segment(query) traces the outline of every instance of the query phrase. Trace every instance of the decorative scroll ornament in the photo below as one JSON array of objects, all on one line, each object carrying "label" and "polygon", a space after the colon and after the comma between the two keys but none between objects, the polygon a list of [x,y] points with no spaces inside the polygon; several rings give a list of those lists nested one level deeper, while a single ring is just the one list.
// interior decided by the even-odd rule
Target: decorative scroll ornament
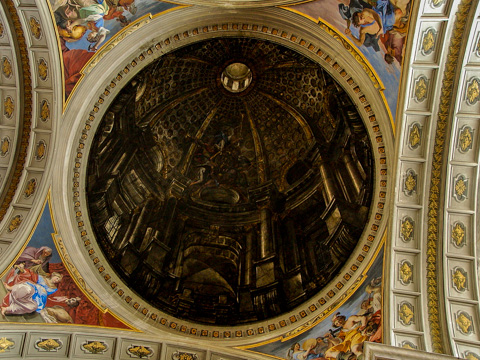
[{"label": "decorative scroll ornament", "polygon": [[29,20],[30,28],[31,30],[33,35],[36,39],[40,39],[42,34],[41,33],[41,29],[40,24],[37,19],[33,18],[35,17],[30,17],[30,22]]},{"label": "decorative scroll ornament", "polygon": [[400,262],[399,267],[399,275],[400,281],[403,285],[407,285],[413,282],[413,265],[409,262],[406,260],[404,260]]},{"label": "decorative scroll ornament", "polygon": [[414,323],[414,306],[408,302],[404,301],[400,303],[399,308],[399,319],[402,324],[406,326],[408,326]]},{"label": "decorative scroll ornament", "polygon": [[408,196],[414,195],[412,194],[416,192],[417,184],[417,175],[413,169],[408,169],[405,175],[404,176],[403,192]]},{"label": "decorative scroll ornament", "polygon": [[25,186],[25,189],[24,194],[27,199],[34,194],[35,194],[35,190],[37,187],[37,179],[33,178],[28,181],[27,186]]},{"label": "decorative scroll ornament", "polygon": [[458,137],[458,150],[462,153],[467,153],[468,151],[472,149],[473,139],[473,131],[470,126],[465,125],[460,129]]},{"label": "decorative scroll ornament", "polygon": [[465,359],[470,360],[480,360],[480,356],[477,354],[470,351],[466,351],[463,356]]},{"label": "decorative scroll ornament", "polygon": [[467,84],[466,97],[466,101],[468,105],[474,105],[480,98],[480,79],[476,78],[471,78]]},{"label": "decorative scroll ornament", "polygon": [[400,230],[400,236],[404,242],[408,242],[412,240],[414,235],[414,227],[415,223],[414,223],[413,219],[407,216],[402,220]]},{"label": "decorative scroll ornament", "polygon": [[44,122],[46,122],[50,117],[50,111],[49,104],[47,100],[43,100],[41,104],[40,119]]},{"label": "decorative scroll ornament", "polygon": [[35,159],[38,161],[42,160],[45,156],[46,150],[46,145],[45,141],[41,140],[37,145],[35,156]]},{"label": "decorative scroll ornament", "polygon": [[45,60],[43,58],[41,59],[40,60],[38,66],[38,73],[41,80],[45,81],[48,77],[48,66]]},{"label": "decorative scroll ornament", "polygon": [[466,335],[472,334],[474,330],[473,327],[473,323],[472,318],[469,314],[464,311],[459,311],[456,316],[456,320],[455,322],[459,331]]},{"label": "decorative scroll ornament", "polygon": [[6,78],[10,78],[11,77],[13,73],[12,66],[10,61],[7,57],[3,57],[2,62],[2,71],[3,73]]},{"label": "decorative scroll ornament", "polygon": [[413,123],[410,128],[409,130],[409,134],[408,138],[409,140],[408,144],[409,148],[413,150],[419,147],[421,143],[421,139],[422,129],[421,125],[417,123]]},{"label": "decorative scroll ornament", "polygon": [[131,345],[127,350],[127,354],[131,357],[136,358],[140,358],[145,359],[150,357],[154,354],[153,350],[149,347],[136,345]]},{"label": "decorative scroll ornament", "polygon": [[467,288],[467,272],[463,269],[459,267],[455,267],[452,271],[452,279],[453,287],[459,292],[464,292]]},{"label": "decorative scroll ornament", "polygon": [[0,20],[0,38],[3,38],[4,36],[4,26],[2,22]]},{"label": "decorative scroll ornament", "polygon": [[176,352],[172,354],[172,360],[197,360],[198,358],[196,354],[195,353],[191,353],[181,352],[176,351]]},{"label": "decorative scroll ornament", "polygon": [[418,348],[417,345],[416,345],[409,341],[403,340],[405,341],[402,341],[400,345],[402,348],[411,349],[413,350]]},{"label": "decorative scroll ornament", "polygon": [[427,98],[428,80],[423,74],[416,79],[415,84],[414,93],[414,97],[417,102],[422,102]]},{"label": "decorative scroll ornament", "polygon": [[467,244],[466,243],[466,239],[465,232],[466,234],[466,229],[465,225],[461,222],[457,222],[453,224],[451,236],[453,245],[457,247],[458,248],[462,247]]},{"label": "decorative scroll ornament", "polygon": [[0,339],[0,353],[2,353],[8,351],[14,347],[15,343],[15,342],[10,339],[5,338],[7,337],[3,337],[1,338]]},{"label": "decorative scroll ornament", "polygon": [[23,220],[23,217],[20,215],[16,215],[11,221],[8,228],[7,232],[10,233],[11,233],[18,229],[18,228]]},{"label": "decorative scroll ornament", "polygon": [[4,114],[5,114],[7,118],[11,118],[13,114],[14,110],[14,103],[13,99],[9,96],[7,96],[4,102]]},{"label": "decorative scroll ornament", "polygon": [[9,137],[5,137],[1,140],[0,149],[0,155],[1,157],[5,157],[9,152],[10,148],[10,139]]},{"label": "decorative scroll ornament", "polygon": [[430,54],[434,51],[437,34],[437,32],[432,28],[428,28],[423,34],[422,38],[421,53],[425,56]]},{"label": "decorative scroll ornament", "polygon": [[55,352],[62,348],[63,342],[59,339],[40,339],[35,342],[35,348],[40,351]]},{"label": "decorative scroll ornament", "polygon": [[468,189],[468,180],[465,176],[460,174],[454,180],[454,196],[457,201],[461,201],[465,200],[467,195]]},{"label": "decorative scroll ornament", "polygon": [[108,347],[106,343],[99,341],[87,341],[81,345],[81,348],[84,352],[92,354],[100,354],[105,353],[108,349]]}]

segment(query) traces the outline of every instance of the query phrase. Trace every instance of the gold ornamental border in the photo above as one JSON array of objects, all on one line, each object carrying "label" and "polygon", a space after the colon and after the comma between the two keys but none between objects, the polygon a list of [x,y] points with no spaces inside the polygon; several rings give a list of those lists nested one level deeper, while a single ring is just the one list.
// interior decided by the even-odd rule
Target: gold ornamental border
[{"label": "gold ornamental border", "polygon": [[21,144],[16,154],[18,154],[15,163],[15,167],[13,175],[9,185],[5,192],[5,196],[0,207],[0,221],[2,221],[12,201],[17,189],[25,164],[29,142],[32,117],[32,84],[30,68],[30,60],[24,34],[19,17],[14,4],[12,0],[5,0],[9,14],[14,26],[17,43],[19,48],[20,58],[22,64],[23,82],[19,84],[20,89],[23,84],[23,120],[22,133],[19,140]]},{"label": "gold ornamental border", "polygon": [[428,318],[431,334],[433,351],[439,353],[444,353],[439,315],[439,291],[437,281],[437,268],[439,233],[439,224],[440,216],[439,207],[441,200],[441,196],[442,183],[441,178],[442,168],[446,166],[444,160],[446,153],[444,152],[446,131],[448,128],[448,121],[453,98],[453,92],[455,84],[454,79],[459,62],[460,48],[466,23],[472,4],[472,0],[463,0],[458,6],[447,57],[441,91],[440,103],[434,143],[432,166],[432,174],[428,207],[427,265]]},{"label": "gold ornamental border", "polygon": [[[112,78],[106,88],[98,94],[98,98],[85,118],[78,140],[71,181],[73,211],[78,231],[84,245],[85,253],[111,290],[112,295],[122,300],[149,323],[182,334],[208,339],[232,339],[253,338],[257,335],[264,335],[268,333],[278,333],[288,326],[297,325],[297,331],[305,331],[305,324],[301,322],[314,315],[337,306],[337,294],[352,288],[363,275],[359,270],[365,262],[372,259],[380,246],[381,240],[384,234],[381,230],[381,225],[388,213],[384,212],[387,192],[387,165],[386,146],[382,130],[378,121],[370,103],[358,84],[354,80],[332,57],[321,49],[318,44],[312,43],[296,35],[275,27],[243,22],[244,23],[223,23],[194,28],[168,37],[154,44],[149,48],[139,53],[126,62],[126,66]],[[311,299],[300,308],[297,313],[291,312],[284,315],[284,319],[272,319],[268,322],[249,324],[250,328],[226,327],[216,329],[208,328],[172,317],[151,306],[128,288],[123,288],[122,282],[114,272],[109,272],[107,262],[102,257],[95,239],[88,231],[86,225],[89,221],[87,214],[83,214],[85,206],[82,202],[81,191],[86,188],[85,177],[81,177],[82,164],[88,157],[86,146],[89,137],[94,136],[91,126],[102,118],[99,114],[110,96],[114,96],[130,80],[130,73],[141,63],[146,62],[145,66],[155,59],[180,47],[185,39],[199,35],[230,36],[240,30],[262,33],[261,39],[268,35],[267,40],[279,43],[275,38],[294,43],[298,46],[303,47],[311,53],[311,58],[332,74],[336,74],[335,79],[351,90],[351,98],[356,98],[358,110],[366,120],[365,126],[371,130],[371,138],[373,150],[378,152],[377,172],[375,188],[377,189],[377,203],[372,203],[370,222],[370,228],[365,229],[364,236],[354,263],[339,276],[340,280],[331,284],[331,288],[325,290],[325,295]]]}]

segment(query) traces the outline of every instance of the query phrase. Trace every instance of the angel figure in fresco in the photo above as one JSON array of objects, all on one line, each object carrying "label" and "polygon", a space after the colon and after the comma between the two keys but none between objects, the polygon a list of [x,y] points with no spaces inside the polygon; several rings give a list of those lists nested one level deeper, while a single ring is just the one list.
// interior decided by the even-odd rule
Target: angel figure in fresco
[{"label": "angel figure in fresco", "polygon": [[57,284],[59,284],[63,276],[59,273],[54,272],[47,276],[40,275],[25,267],[25,263],[23,262],[16,267],[12,268],[3,284],[8,293],[3,299],[1,307],[1,312],[2,316],[9,315],[15,315],[28,314],[36,311],[41,314],[46,305],[48,296],[57,291]]}]

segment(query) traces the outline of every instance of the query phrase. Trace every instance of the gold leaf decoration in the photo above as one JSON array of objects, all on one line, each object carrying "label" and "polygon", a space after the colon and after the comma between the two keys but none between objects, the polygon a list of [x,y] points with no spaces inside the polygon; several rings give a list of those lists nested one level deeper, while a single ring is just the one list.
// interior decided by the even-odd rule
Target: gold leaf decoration
[{"label": "gold leaf decoration", "polygon": [[405,177],[404,184],[403,189],[404,187],[404,192],[407,196],[411,196],[415,191],[416,193],[417,181],[417,176],[413,169],[409,169],[406,174]]},{"label": "gold leaf decoration", "polygon": [[421,102],[425,100],[427,97],[428,79],[423,75],[416,79],[414,93],[414,97],[417,102]]},{"label": "gold leaf decoration", "polygon": [[134,357],[141,358],[147,358],[152,356],[153,354],[153,350],[149,347],[142,346],[136,345],[131,345],[127,350],[127,354]]},{"label": "gold leaf decoration", "polygon": [[13,114],[14,110],[14,103],[13,99],[9,96],[7,96],[4,102],[4,114],[5,114],[7,118],[11,118]]},{"label": "gold leaf decoration", "polygon": [[454,195],[457,200],[460,201],[464,200],[466,198],[468,187],[468,180],[463,175],[459,175],[455,180],[454,191]]},{"label": "gold leaf decoration", "polygon": [[474,105],[480,98],[480,80],[477,78],[473,78],[468,82],[466,96],[466,101],[468,105]]},{"label": "gold leaf decoration", "polygon": [[3,337],[1,338],[0,339],[0,353],[6,352],[7,351],[14,347],[15,343],[15,342],[10,339],[5,338],[7,337]]},{"label": "gold leaf decoration", "polygon": [[11,77],[13,73],[12,66],[10,61],[7,57],[3,57],[2,62],[2,71],[3,73],[6,78],[10,78]]},{"label": "gold leaf decoration", "polygon": [[37,180],[34,178],[33,178],[29,180],[27,184],[24,192],[24,196],[27,198],[31,197],[35,192],[37,184]]},{"label": "gold leaf decoration", "polygon": [[463,126],[459,133],[458,141],[459,147],[459,151],[463,153],[465,153],[472,149],[473,139],[473,130],[468,126]]},{"label": "gold leaf decoration", "polygon": [[480,360],[480,356],[478,354],[468,351],[466,351],[464,355],[464,358],[468,360]]},{"label": "gold leaf decoration", "polygon": [[467,278],[467,274],[465,270],[461,268],[458,267],[453,269],[452,276],[452,282],[455,289],[460,292],[464,292],[467,288],[466,286]]},{"label": "gold leaf decoration", "polygon": [[445,1],[446,0],[432,0],[432,6],[436,8],[440,7]]},{"label": "gold leaf decoration", "polygon": [[414,323],[414,306],[407,302],[402,302],[399,307],[399,319],[402,324],[406,326],[408,326]]},{"label": "gold leaf decoration", "polygon": [[413,282],[413,265],[409,262],[405,260],[403,260],[399,265],[399,271],[400,281],[403,285],[407,285]]},{"label": "gold leaf decoration", "polygon": [[463,311],[460,311],[457,316],[456,319],[456,323],[457,327],[462,333],[467,335],[472,333],[473,331],[473,326],[472,317],[467,313]]},{"label": "gold leaf decoration", "polygon": [[421,128],[419,124],[415,123],[411,126],[409,134],[409,146],[411,149],[415,149],[419,147],[421,142]]},{"label": "gold leaf decoration", "polygon": [[37,145],[35,157],[36,160],[38,161],[42,160],[45,156],[46,150],[46,144],[42,139]]},{"label": "gold leaf decoration", "polygon": [[36,350],[52,352],[56,351],[62,347],[62,342],[58,339],[40,339],[35,343],[35,347],[38,349]]},{"label": "gold leaf decoration", "polygon": [[11,233],[18,229],[18,228],[23,220],[23,217],[20,215],[15,215],[17,216],[13,217],[9,225],[7,232],[10,233]]},{"label": "gold leaf decoration", "polygon": [[98,341],[89,341],[83,344],[82,344],[81,348],[85,351],[91,354],[101,354],[107,351],[108,347],[104,342]]},{"label": "gold leaf decoration", "polygon": [[0,156],[3,157],[4,157],[9,153],[11,141],[10,141],[9,137],[5,137],[1,140],[0,149]]},{"label": "gold leaf decoration", "polygon": [[417,346],[411,342],[409,341],[402,341],[401,346],[403,348],[415,350],[413,349],[417,349]]},{"label": "gold leaf decoration", "polygon": [[189,353],[176,351],[176,352],[172,354],[172,360],[197,360],[197,355],[194,353]]},{"label": "gold leaf decoration", "polygon": [[41,35],[41,29],[40,24],[37,19],[33,18],[35,17],[30,17],[30,22],[29,20],[30,28],[31,30],[33,35],[36,39],[40,39]]},{"label": "gold leaf decoration", "polygon": [[50,111],[49,104],[47,100],[43,100],[41,104],[40,119],[45,122],[50,118]]},{"label": "gold leaf decoration", "polygon": [[45,60],[44,59],[40,59],[38,66],[38,73],[41,80],[45,81],[48,77],[48,66]]},{"label": "gold leaf decoration", "polygon": [[0,37],[1,39],[4,35],[4,26],[2,22],[0,20]]},{"label": "gold leaf decoration", "polygon": [[464,224],[460,222],[456,222],[453,227],[451,235],[453,244],[457,247],[461,247],[465,245],[466,241],[465,232],[466,232]]},{"label": "gold leaf decoration", "polygon": [[435,45],[436,37],[436,31],[432,28],[428,28],[423,34],[421,51],[424,56],[432,53],[434,49]]},{"label": "gold leaf decoration", "polygon": [[414,229],[414,221],[410,217],[406,217],[402,220],[401,224],[400,235],[403,241],[407,242],[413,239]]}]

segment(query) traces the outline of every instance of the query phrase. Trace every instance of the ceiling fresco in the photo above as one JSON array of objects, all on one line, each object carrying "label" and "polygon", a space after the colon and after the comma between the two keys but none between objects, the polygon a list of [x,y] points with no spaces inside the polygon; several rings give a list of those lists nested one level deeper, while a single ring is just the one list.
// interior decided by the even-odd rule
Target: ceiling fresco
[{"label": "ceiling fresco", "polygon": [[411,0],[344,0],[340,1],[334,0],[307,0],[294,5],[285,6],[284,8],[311,19],[323,27],[336,29],[337,34],[332,34],[340,41],[347,39],[350,44],[358,48],[378,74],[384,88],[384,94],[392,115],[392,119],[396,119],[396,110],[401,73],[410,16]]},{"label": "ceiling fresco", "polygon": [[292,309],[320,291],[338,272],[353,251],[368,219],[373,187],[373,157],[369,137],[355,106],[346,93],[321,66],[285,47],[263,40],[243,38],[222,38],[196,43],[163,56],[136,75],[119,93],[102,119],[89,154],[86,192],[90,217],[98,241],[111,264],[129,286],[154,306],[176,317],[200,323],[226,325],[244,324],[273,317]]}]

